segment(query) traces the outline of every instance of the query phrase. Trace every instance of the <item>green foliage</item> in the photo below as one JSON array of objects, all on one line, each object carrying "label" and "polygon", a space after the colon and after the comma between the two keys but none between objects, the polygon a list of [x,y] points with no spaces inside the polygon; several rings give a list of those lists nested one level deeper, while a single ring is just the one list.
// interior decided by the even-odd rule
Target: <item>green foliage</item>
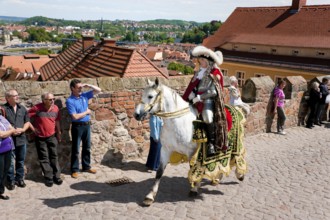
[{"label": "green foliage", "polygon": [[194,71],[192,67],[184,65],[184,64],[173,62],[169,63],[169,64],[167,68],[169,70],[174,70],[182,73],[186,75],[189,75],[194,73]]},{"label": "green foliage", "polygon": [[139,41],[139,39],[135,32],[129,31],[129,33],[128,31],[123,39],[124,41],[135,42]]},{"label": "green foliage", "polygon": [[21,33],[16,30],[15,29],[12,33],[12,36],[15,36],[19,38],[22,38],[21,34],[19,34]]},{"label": "green foliage", "polygon": [[164,25],[173,25],[184,26],[195,25],[197,26],[201,24],[193,21],[174,20],[160,19],[156,19],[154,20],[141,21],[141,23],[147,24]]},{"label": "green foliage", "polygon": [[36,50],[34,53],[41,55],[46,55],[51,54],[51,51],[45,48],[43,48]]},{"label": "green foliage", "polygon": [[44,28],[39,28],[33,27],[26,30],[29,34],[28,41],[35,42],[47,42],[52,40],[52,37],[50,33],[46,32]]},{"label": "green foliage", "polygon": [[222,23],[220,22],[222,21],[211,21],[213,22],[203,24],[202,26],[196,27],[192,29],[192,30],[185,33],[181,42],[186,43],[188,43],[186,42],[198,44],[202,43],[203,39],[210,35],[214,34],[214,32],[218,30]]}]

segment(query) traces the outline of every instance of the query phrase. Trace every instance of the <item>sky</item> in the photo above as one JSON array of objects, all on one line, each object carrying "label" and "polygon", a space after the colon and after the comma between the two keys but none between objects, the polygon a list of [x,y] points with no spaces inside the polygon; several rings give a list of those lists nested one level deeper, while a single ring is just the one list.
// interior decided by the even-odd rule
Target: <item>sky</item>
[{"label": "sky", "polygon": [[[159,19],[176,19],[190,21],[205,22],[209,22],[213,20],[218,20],[225,21],[236,7],[282,6],[290,6],[293,0],[160,0],[71,0],[0,0],[0,16],[30,17],[37,16],[44,16],[49,18],[53,18],[69,20],[98,20],[102,18],[105,20],[133,20],[137,21]],[[307,0],[307,5],[319,5],[326,4],[330,5],[330,0]]]}]

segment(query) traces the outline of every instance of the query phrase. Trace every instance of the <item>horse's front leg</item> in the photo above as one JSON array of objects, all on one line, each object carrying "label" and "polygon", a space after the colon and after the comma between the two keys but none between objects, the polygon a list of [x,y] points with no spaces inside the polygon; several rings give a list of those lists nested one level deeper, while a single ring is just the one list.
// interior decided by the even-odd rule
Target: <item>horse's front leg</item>
[{"label": "horse's front leg", "polygon": [[163,150],[161,153],[161,159],[159,167],[156,173],[156,179],[154,184],[151,190],[146,196],[143,202],[144,205],[149,206],[154,202],[156,195],[157,194],[160,182],[160,180],[163,174],[165,169],[168,162],[168,159],[164,159],[163,156],[164,154],[164,157],[166,153],[163,153]]}]

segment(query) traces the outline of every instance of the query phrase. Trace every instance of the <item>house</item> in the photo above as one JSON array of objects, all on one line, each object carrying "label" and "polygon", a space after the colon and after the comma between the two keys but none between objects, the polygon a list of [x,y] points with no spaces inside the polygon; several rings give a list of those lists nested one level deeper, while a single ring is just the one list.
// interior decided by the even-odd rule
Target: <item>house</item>
[{"label": "house", "polygon": [[94,38],[89,36],[84,36],[83,38],[72,45],[47,64],[41,67],[40,72],[42,81],[55,81],[66,80],[74,78],[85,78],[108,77],[122,77],[126,78],[131,77],[144,77],[148,76],[153,77],[163,77],[167,78],[167,76],[158,68],[144,55],[140,52],[134,49],[120,47],[116,46],[116,41],[112,39],[108,39],[104,38],[99,42],[94,41]]},{"label": "house", "polygon": [[45,64],[53,58],[57,56],[53,54],[49,55],[26,54],[19,56],[3,56],[2,61],[0,68],[0,79],[3,81],[9,81],[28,80],[32,80],[34,81],[39,80],[40,74],[40,68]]},{"label": "house", "polygon": [[214,34],[203,41],[203,45],[209,48],[222,51],[224,58],[224,62],[221,67],[225,75],[235,75],[238,79],[241,86],[243,85],[245,80],[251,77],[268,76],[272,77],[275,82],[279,79],[288,76],[293,76],[300,75],[309,80],[317,76],[330,74],[330,5],[306,5],[307,0],[292,0],[292,6],[276,7],[238,7],[234,11],[219,29]]}]

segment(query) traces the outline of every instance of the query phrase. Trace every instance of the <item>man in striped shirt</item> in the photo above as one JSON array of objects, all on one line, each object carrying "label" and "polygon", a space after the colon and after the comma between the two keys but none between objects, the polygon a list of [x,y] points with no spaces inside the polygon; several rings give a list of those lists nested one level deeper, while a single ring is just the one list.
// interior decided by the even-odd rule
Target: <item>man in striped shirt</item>
[{"label": "man in striped shirt", "polygon": [[45,93],[41,96],[42,102],[34,106],[28,111],[36,134],[36,145],[38,156],[39,161],[45,178],[45,186],[52,187],[54,183],[58,185],[62,184],[63,181],[60,177],[61,172],[58,160],[58,155],[57,150],[58,144],[61,140],[60,117],[59,109],[54,103],[55,99],[53,93]]}]

